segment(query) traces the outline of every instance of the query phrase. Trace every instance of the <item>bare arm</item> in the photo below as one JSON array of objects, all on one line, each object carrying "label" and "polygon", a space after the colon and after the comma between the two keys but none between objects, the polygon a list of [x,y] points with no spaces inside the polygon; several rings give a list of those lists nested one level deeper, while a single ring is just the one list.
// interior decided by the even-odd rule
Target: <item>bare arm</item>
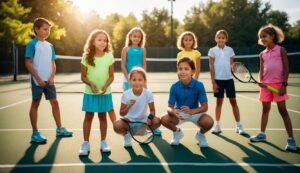
[{"label": "bare arm", "polygon": [[114,64],[111,64],[109,68],[109,77],[102,89],[102,94],[103,94],[106,92],[107,86],[108,88],[113,81],[114,79]]},{"label": "bare arm", "polygon": [[262,54],[259,55],[260,59],[260,66],[259,77],[261,83],[263,79],[264,67],[264,62],[262,56]]},{"label": "bare arm", "polygon": [[200,56],[196,62],[195,67],[196,67],[195,72],[195,79],[198,80],[200,72],[200,67],[201,63],[200,60]]},{"label": "bare arm", "polygon": [[125,116],[133,105],[135,104],[135,100],[130,100],[128,104],[121,103],[120,111],[120,115],[123,116]]},{"label": "bare arm", "polygon": [[151,114],[155,116],[156,115],[155,106],[154,102],[148,104],[149,108]]},{"label": "bare arm", "polygon": [[83,82],[89,86],[90,86],[93,92],[93,93],[97,93],[99,92],[95,84],[88,80],[87,77],[87,68],[83,65],[81,63],[81,78],[82,82]]},{"label": "bare arm", "polygon": [[45,87],[46,85],[45,83],[36,72],[34,68],[33,67],[32,63],[32,59],[26,58],[25,61],[25,65],[27,69],[31,75],[38,83],[40,87]]},{"label": "bare arm", "polygon": [[187,106],[183,106],[179,109],[182,111],[188,114],[193,115],[198,113],[207,112],[208,108],[208,104],[205,102],[206,103],[201,103],[201,107],[196,108],[192,109],[191,109]]},{"label": "bare arm", "polygon": [[214,76],[215,78],[215,71],[214,67],[215,59],[213,57],[209,57],[209,63],[210,71],[211,79],[213,90],[214,93],[218,92],[218,89],[219,87],[216,82]]},{"label": "bare arm", "polygon": [[289,70],[288,59],[286,50],[282,47],[281,48],[281,52],[283,65],[284,77],[284,82],[287,82],[288,80],[289,74]]},{"label": "bare arm", "polygon": [[147,71],[147,66],[146,59],[147,53],[145,48],[141,49],[143,50],[143,56],[142,61],[143,61],[142,65],[144,70]]},{"label": "bare arm", "polygon": [[122,71],[124,75],[127,80],[129,79],[128,74],[126,67],[126,61],[127,57],[126,57],[128,49],[128,47],[124,47],[122,50],[121,55],[121,71]]},{"label": "bare arm", "polygon": [[56,65],[55,61],[52,60],[51,62],[52,72],[48,82],[50,86],[51,85],[54,85],[54,79],[56,72]]}]

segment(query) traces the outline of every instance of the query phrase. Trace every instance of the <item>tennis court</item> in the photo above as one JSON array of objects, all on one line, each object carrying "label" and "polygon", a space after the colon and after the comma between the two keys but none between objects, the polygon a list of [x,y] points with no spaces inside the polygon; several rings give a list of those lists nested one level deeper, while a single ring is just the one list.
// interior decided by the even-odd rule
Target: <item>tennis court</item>
[{"label": "tennis court", "polygon": [[[185,136],[181,141],[181,145],[173,147],[168,144],[172,137],[172,132],[161,126],[162,136],[156,137],[150,145],[140,145],[134,142],[132,149],[124,149],[123,144],[123,137],[113,132],[111,122],[108,123],[108,135],[107,140],[111,148],[111,154],[104,154],[100,152],[100,138],[98,117],[94,118],[90,139],[91,149],[89,157],[85,158],[78,158],[78,150],[83,140],[82,133],[82,125],[84,114],[81,110],[83,85],[80,80],[80,73],[73,73],[69,74],[58,74],[56,78],[58,95],[61,110],[63,126],[72,129],[75,134],[70,138],[55,138],[55,124],[52,116],[50,104],[44,100],[40,103],[38,126],[43,135],[47,137],[48,141],[45,145],[29,144],[32,131],[28,114],[31,101],[31,94],[29,82],[25,80],[16,82],[2,82],[0,88],[0,137],[1,141],[0,148],[0,173],[33,172],[53,173],[106,172],[146,172],[164,173],[189,171],[198,172],[277,172],[300,172],[300,151],[294,152],[288,152],[284,150],[286,143],[287,135],[276,105],[272,105],[267,129],[268,143],[249,143],[249,136],[256,134],[259,130],[261,113],[261,104],[258,100],[258,89],[255,85],[236,83],[238,105],[241,113],[241,122],[249,135],[242,136],[237,134],[233,130],[235,123],[230,104],[228,100],[224,100],[221,121],[223,133],[219,135],[214,135],[209,132],[206,136],[210,148],[200,149],[194,138],[197,130],[193,124],[183,124],[182,128]],[[148,73],[148,87],[154,94],[157,116],[163,114],[167,107],[168,91],[171,83],[177,80],[176,72],[170,73]],[[300,141],[300,74],[290,74],[288,91],[289,95],[287,106],[293,125],[295,138],[298,145]],[[114,106],[118,118],[118,114],[122,92],[122,73],[116,73],[114,82],[112,86]],[[215,100],[212,94],[209,73],[202,72],[199,79],[204,82],[207,92],[209,103],[209,112],[214,118]]]}]

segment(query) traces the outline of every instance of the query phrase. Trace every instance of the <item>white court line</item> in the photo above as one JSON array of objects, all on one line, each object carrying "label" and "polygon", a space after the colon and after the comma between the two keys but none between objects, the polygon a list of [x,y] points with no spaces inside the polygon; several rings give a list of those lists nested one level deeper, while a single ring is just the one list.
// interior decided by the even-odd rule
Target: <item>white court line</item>
[{"label": "white court line", "polygon": [[[237,95],[237,96],[250,100],[257,102],[262,102],[257,99],[254,99],[254,98],[242,95],[238,94]],[[287,108],[287,111],[295,113],[300,114],[300,111],[298,111],[291,109]],[[271,105],[276,106],[276,104],[272,102]]]},{"label": "white court line", "polygon": [[27,99],[20,101],[6,106],[0,107],[0,110],[14,106],[19,104],[24,103],[31,100],[32,99]]},{"label": "white court line", "polygon": [[299,95],[289,94],[287,95],[290,96],[291,96],[300,98],[300,96]]},{"label": "white court line", "polygon": [[121,167],[128,166],[198,166],[202,167],[213,166],[226,167],[224,166],[241,167],[300,167],[300,164],[278,163],[246,163],[242,162],[236,163],[201,163],[181,162],[143,162],[131,163],[122,162],[118,163],[66,163],[46,164],[0,164],[0,168],[35,168],[40,167],[38,168],[45,167],[93,167],[114,166],[123,166]]},{"label": "white court line", "polygon": [[[0,129],[0,132],[7,132],[24,131],[32,131],[32,129]],[[284,128],[268,128],[267,131],[286,131],[286,129]],[[199,130],[199,128],[180,128],[184,131],[195,131]],[[246,131],[256,131],[260,130],[260,128],[245,128]],[[222,131],[233,131],[236,129],[234,128],[222,128]],[[53,128],[51,129],[39,129],[39,131],[54,131],[57,129]],[[68,130],[75,131],[83,131],[83,129],[77,129],[73,128]],[[163,128],[159,128],[163,131],[170,131],[169,129]],[[99,129],[92,128],[91,131],[99,131]],[[300,131],[300,129],[298,128],[294,129],[292,130],[294,131]],[[113,131],[113,129],[112,128],[108,128],[109,131]]]}]

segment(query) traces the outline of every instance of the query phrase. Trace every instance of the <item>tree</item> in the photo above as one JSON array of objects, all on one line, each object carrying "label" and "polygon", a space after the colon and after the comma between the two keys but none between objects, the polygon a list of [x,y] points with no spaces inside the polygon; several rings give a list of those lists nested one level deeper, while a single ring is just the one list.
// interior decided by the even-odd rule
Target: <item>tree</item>
[{"label": "tree", "polygon": [[277,10],[273,11],[270,11],[267,15],[267,21],[265,22],[270,23],[279,27],[285,32],[287,32],[290,25],[289,26],[288,20],[288,16],[286,12],[282,12]]}]

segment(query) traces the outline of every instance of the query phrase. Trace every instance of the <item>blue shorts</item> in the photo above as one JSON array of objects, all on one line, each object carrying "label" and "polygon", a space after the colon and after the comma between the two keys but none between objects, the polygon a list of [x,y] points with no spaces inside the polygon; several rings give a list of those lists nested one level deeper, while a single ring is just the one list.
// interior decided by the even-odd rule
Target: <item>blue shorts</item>
[{"label": "blue shorts", "polygon": [[233,79],[228,79],[230,80],[215,80],[217,84],[219,87],[218,92],[216,93],[214,93],[214,97],[219,98],[224,98],[224,90],[226,90],[226,96],[229,98],[236,98],[235,86],[234,83]]},{"label": "blue shorts", "polygon": [[56,99],[56,90],[55,85],[48,85],[44,88],[41,87],[36,85],[32,78],[31,77],[31,82],[32,98],[34,100],[40,100],[42,98],[42,94],[44,93],[46,100]]}]

